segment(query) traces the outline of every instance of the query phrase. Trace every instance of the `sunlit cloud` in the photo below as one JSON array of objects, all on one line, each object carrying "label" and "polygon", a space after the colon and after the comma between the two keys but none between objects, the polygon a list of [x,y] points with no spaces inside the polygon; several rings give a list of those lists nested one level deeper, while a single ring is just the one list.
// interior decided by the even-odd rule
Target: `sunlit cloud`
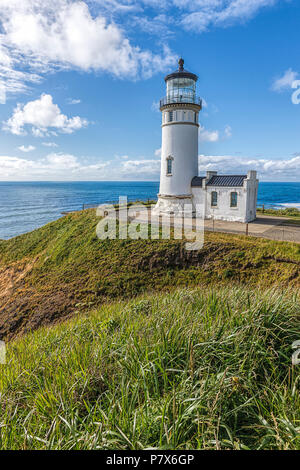
[{"label": "sunlit cloud", "polygon": [[69,118],[66,115],[62,114],[58,106],[53,103],[52,95],[43,94],[39,99],[29,102],[25,105],[18,104],[14,111],[12,116],[4,124],[4,129],[9,132],[16,135],[27,135],[26,127],[31,127],[32,134],[36,137],[42,137],[49,134],[49,132],[58,131],[69,134],[88,125],[88,120],[76,116]]}]

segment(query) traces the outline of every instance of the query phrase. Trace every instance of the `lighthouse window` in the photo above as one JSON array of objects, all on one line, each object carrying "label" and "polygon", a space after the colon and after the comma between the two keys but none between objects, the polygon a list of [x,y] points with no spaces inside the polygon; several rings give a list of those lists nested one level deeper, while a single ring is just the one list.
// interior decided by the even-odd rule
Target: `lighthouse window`
[{"label": "lighthouse window", "polygon": [[194,79],[185,78],[177,78],[171,79],[167,81],[167,97],[170,102],[178,103],[179,102],[186,102],[191,103],[195,102],[196,82]]},{"label": "lighthouse window", "polygon": [[238,198],[237,192],[231,192],[230,197],[230,207],[237,207],[237,196]]},{"label": "lighthouse window", "polygon": [[218,195],[216,191],[213,191],[211,194],[211,205],[212,207],[216,207],[218,203]]},{"label": "lighthouse window", "polygon": [[172,157],[168,157],[167,162],[167,175],[171,175],[172,173]]},{"label": "lighthouse window", "polygon": [[173,111],[170,111],[169,114],[169,122],[172,122],[173,120]]}]

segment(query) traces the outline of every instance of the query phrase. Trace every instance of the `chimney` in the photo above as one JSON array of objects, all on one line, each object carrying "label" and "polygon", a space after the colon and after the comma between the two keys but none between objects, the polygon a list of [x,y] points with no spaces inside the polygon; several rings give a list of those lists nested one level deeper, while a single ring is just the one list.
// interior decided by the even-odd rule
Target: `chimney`
[{"label": "chimney", "polygon": [[257,171],[253,170],[250,170],[249,172],[248,170],[247,179],[255,179],[256,181],[257,177]]},{"label": "chimney", "polygon": [[206,178],[208,182],[213,176],[217,175],[217,171],[207,171],[206,174]]}]

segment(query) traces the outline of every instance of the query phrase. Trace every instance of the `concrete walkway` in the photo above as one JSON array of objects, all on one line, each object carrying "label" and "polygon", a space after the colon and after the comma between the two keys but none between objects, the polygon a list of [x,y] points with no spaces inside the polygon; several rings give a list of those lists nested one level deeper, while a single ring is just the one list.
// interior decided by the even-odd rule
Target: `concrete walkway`
[{"label": "concrete walkway", "polygon": [[[288,218],[269,216],[259,215],[255,221],[248,224],[248,235],[266,238],[275,240],[288,241],[300,243],[300,225],[288,225]],[[224,232],[246,234],[247,224],[233,222],[211,221],[205,221],[205,230],[213,230],[213,224],[215,230]]]},{"label": "concrete walkway", "polygon": [[[300,244],[300,226],[289,224],[289,219],[284,217],[278,217],[263,215],[259,215],[255,221],[248,224],[248,235],[251,236],[260,237],[275,240],[295,242]],[[247,224],[236,222],[231,222],[216,220],[204,220],[204,231],[211,231],[227,233],[234,233],[242,235],[247,235]],[[148,215],[146,210],[141,212],[136,219],[146,223]],[[182,223],[180,219],[171,218],[171,227],[180,227]],[[186,227],[195,228],[195,219],[190,218],[185,221]]]}]

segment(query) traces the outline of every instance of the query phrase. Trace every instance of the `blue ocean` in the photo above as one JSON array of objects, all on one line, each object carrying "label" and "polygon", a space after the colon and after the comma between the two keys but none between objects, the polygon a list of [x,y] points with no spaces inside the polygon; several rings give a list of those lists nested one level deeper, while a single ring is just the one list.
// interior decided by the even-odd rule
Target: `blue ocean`
[{"label": "blue ocean", "polygon": [[[117,202],[120,196],[127,196],[128,201],[156,199],[159,187],[159,182],[20,182],[16,183],[10,182],[0,182],[0,239],[7,239],[35,229],[51,221],[58,219],[65,212],[75,210],[107,202]],[[300,208],[300,183],[277,183],[263,182],[259,184],[258,205],[268,207],[296,207]]]}]

